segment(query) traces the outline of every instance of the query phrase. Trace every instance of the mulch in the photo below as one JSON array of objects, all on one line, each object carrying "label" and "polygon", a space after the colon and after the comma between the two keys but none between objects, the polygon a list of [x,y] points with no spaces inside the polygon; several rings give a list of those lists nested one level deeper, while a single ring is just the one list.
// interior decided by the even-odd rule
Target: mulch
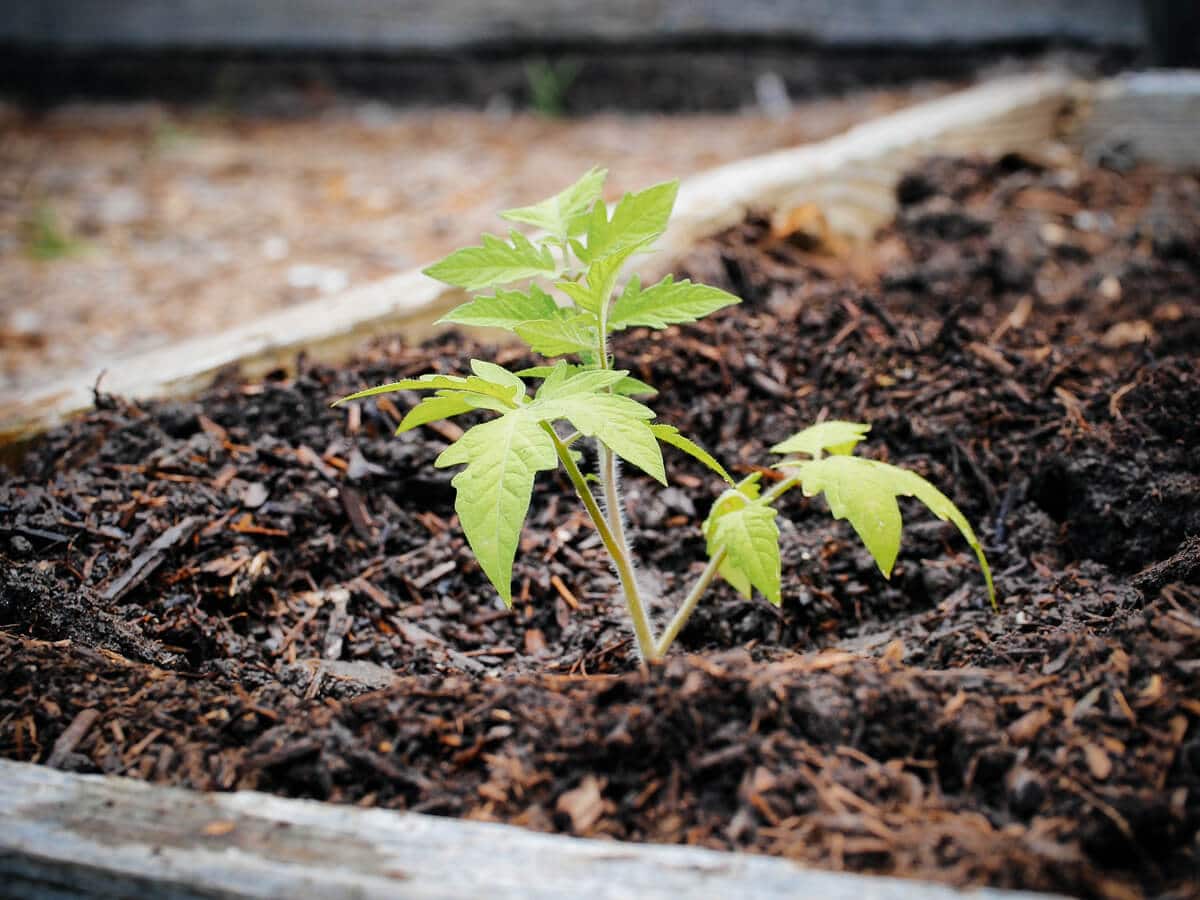
[{"label": "mulch", "polygon": [[[452,423],[391,437],[411,395],[331,411],[329,401],[358,387],[432,370],[461,372],[472,355],[524,366],[522,352],[447,334],[419,348],[383,339],[341,369],[306,363],[253,384],[228,376],[195,401],[135,404],[99,393],[94,412],[48,435],[0,485],[0,754],[80,772],[102,772],[209,790],[244,789],[511,823],[542,830],[780,854],[815,866],[1110,898],[1197,896],[1200,844],[1200,180],[1192,174],[1007,158],[926,160],[900,183],[897,218],[867,248],[842,245],[811,211],[755,218],[697,247],[680,272],[737,291],[746,302],[695,326],[622,336],[616,358],[662,391],[655,408],[741,474],[767,463],[766,447],[822,416],[872,422],[866,453],[914,468],[943,488],[978,527],[995,571],[1001,610],[990,612],[974,560],[951,528],[912,508],[897,571],[885,582],[844,523],[831,522],[822,502],[789,495],[782,504],[783,608],[742,600],[723,585],[706,598],[666,664],[641,674],[603,550],[558,473],[539,482],[515,570],[515,607],[505,611],[470,557],[453,515],[452,474],[430,464],[458,430]],[[699,526],[721,486],[686,457],[668,453],[668,490],[627,472],[627,516],[657,617],[664,618],[704,562]]]}]

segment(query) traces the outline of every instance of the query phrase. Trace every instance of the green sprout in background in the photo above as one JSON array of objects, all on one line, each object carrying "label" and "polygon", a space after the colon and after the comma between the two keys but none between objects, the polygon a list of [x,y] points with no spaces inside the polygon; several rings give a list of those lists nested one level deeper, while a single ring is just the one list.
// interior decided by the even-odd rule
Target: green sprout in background
[{"label": "green sprout in background", "polygon": [[25,237],[26,253],[35,260],[51,261],[76,255],[84,249],[84,243],[71,235],[61,224],[55,209],[49,203],[40,203],[25,224]]},{"label": "green sprout in background", "polygon": [[[756,590],[777,606],[782,600],[777,500],[794,487],[811,497],[824,493],[833,517],[848,521],[887,578],[899,552],[902,523],[897,497],[914,497],[957,527],[979,559],[993,608],[996,602],[990,570],[975,532],[956,506],[926,479],[904,469],[853,454],[871,426],[832,420],[808,427],[772,448],[782,478],[764,492],[758,472],[736,483],[715,458],[637,399],[657,392],[615,365],[609,346],[610,334],[632,327],[663,328],[696,320],[741,300],[721,289],[668,276],[646,287],[634,275],[619,289],[621,271],[633,256],[649,251],[666,229],[679,186],[676,180],[623,196],[610,213],[600,196],[607,172],[594,168],[564,191],[540,203],[502,213],[503,218],[541,230],[533,239],[513,230],[506,239],[485,234],[480,245],[459,250],[425,270],[429,276],[472,292],[490,290],[453,309],[442,322],[510,330],[538,354],[558,361],[515,373],[487,361],[471,360],[471,375],[426,375],[360,391],[336,403],[404,390],[432,391],[403,418],[396,433],[479,409],[496,416],[470,428],[434,461],[436,467],[464,466],[453,478],[458,518],[480,566],[507,605],[512,603],[512,568],[537,473],[563,467],[613,562],[643,662],[661,661],[713,580],[721,577],[747,598]],[[667,484],[661,443],[688,453],[728,483],[703,525],[709,561],[662,632],[655,634],[643,599],[623,521],[618,458]],[[596,472],[585,476],[576,443],[587,440],[596,446]]]},{"label": "green sprout in background", "polygon": [[525,75],[532,107],[538,114],[546,118],[560,118],[566,113],[566,98],[569,91],[579,73],[580,66],[577,62],[569,60],[553,62],[540,58],[525,64]]}]

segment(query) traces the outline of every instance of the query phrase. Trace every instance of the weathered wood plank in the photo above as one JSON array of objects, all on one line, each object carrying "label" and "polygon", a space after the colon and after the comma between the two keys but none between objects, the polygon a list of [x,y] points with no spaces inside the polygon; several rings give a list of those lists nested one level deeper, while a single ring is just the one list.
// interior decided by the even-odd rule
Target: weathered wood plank
[{"label": "weathered wood plank", "polygon": [[684,847],[624,844],[533,833],[515,827],[277,798],[257,793],[207,794],[150,786],[130,779],[72,775],[39,766],[0,761],[0,893],[6,896],[218,898],[286,897],[357,898],[614,898],[753,897],[783,900],[805,897],[839,900],[1011,900],[1047,896],[983,890],[964,892],[926,883],[807,870],[784,860]]},{"label": "weathered wood plank", "polygon": [[[889,218],[894,207],[893,185],[903,170],[925,152],[971,150],[990,152],[1035,148],[1054,135],[1063,107],[1082,88],[1067,76],[1048,74],[1003,79],[866,123],[832,139],[732,164],[687,180],[682,187],[671,227],[660,243],[659,269],[668,265],[701,238],[739,220],[748,207],[769,210],[805,202],[817,202],[836,230],[864,236]],[[309,302],[222,332],[117,361],[106,367],[102,390],[134,399],[185,395],[201,388],[218,371],[236,363],[249,378],[291,362],[301,348],[313,359],[338,360],[370,334],[398,330],[415,339],[441,313],[463,297],[415,271],[390,278],[334,297]],[[19,398],[0,401],[0,445],[34,435],[91,406],[98,368],[75,373]]]},{"label": "weathered wood plank", "polygon": [[344,0],[335,4],[322,0],[174,0],[8,0],[0,25],[0,40],[74,48],[234,47],[413,51],[450,50],[477,45],[531,44],[570,41],[667,41],[703,37],[789,39],[823,45],[925,46],[960,43],[1069,40],[1104,45],[1141,46],[1146,35],[1139,6],[1127,0],[962,0],[949,6],[942,0],[741,0],[736,4],[717,0],[490,0]]},{"label": "weathered wood plank", "polygon": [[1147,72],[1112,80],[1096,89],[1075,141],[1092,160],[1106,155],[1130,161],[1144,161],[1179,167],[1200,167],[1200,71]]}]

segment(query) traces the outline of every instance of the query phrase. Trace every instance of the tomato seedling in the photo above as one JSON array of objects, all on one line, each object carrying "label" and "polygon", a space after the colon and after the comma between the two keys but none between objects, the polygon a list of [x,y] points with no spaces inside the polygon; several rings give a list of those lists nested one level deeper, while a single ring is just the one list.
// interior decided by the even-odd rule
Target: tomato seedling
[{"label": "tomato seedling", "polygon": [[[515,373],[484,360],[471,360],[469,376],[431,374],[370,388],[341,399],[337,404],[395,391],[432,391],[406,414],[396,433],[479,409],[496,416],[470,428],[434,460],[437,467],[464,466],[452,479],[460,523],[480,566],[506,604],[512,605],[512,569],[536,474],[562,466],[612,558],[643,661],[662,660],[713,579],[721,577],[748,599],[755,589],[776,605],[781,604],[781,569],[776,500],[795,486],[809,497],[824,493],[834,518],[847,519],[887,578],[899,551],[902,523],[897,497],[916,497],[941,519],[953,522],[976,554],[994,607],[994,588],[985,555],[968,521],[947,497],[922,477],[898,467],[852,454],[871,426],[833,420],[810,426],[772,448],[783,478],[763,492],[759,472],[737,483],[711,454],[666,422],[637,397],[653,396],[657,391],[615,366],[608,345],[612,333],[637,326],[658,329],[694,321],[741,300],[718,288],[668,276],[645,288],[635,275],[619,288],[621,272],[633,255],[646,252],[665,231],[679,187],[676,180],[625,195],[610,212],[600,196],[607,172],[594,168],[564,191],[535,205],[503,212],[501,217],[542,230],[535,238],[512,230],[507,239],[485,234],[480,245],[459,250],[425,270],[429,276],[472,292],[489,290],[452,310],[441,322],[508,329],[544,358],[575,356]],[[664,629],[656,635],[643,601],[623,521],[618,458],[667,484],[660,444],[668,444],[703,463],[728,483],[703,525],[709,562]],[[581,468],[583,457],[572,445],[585,438],[595,443],[599,499]]]}]

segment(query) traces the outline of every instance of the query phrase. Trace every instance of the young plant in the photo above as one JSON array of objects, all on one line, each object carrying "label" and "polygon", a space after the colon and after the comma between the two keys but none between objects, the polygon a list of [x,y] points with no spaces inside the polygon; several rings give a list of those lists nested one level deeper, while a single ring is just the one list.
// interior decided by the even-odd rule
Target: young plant
[{"label": "young plant", "polygon": [[[472,292],[485,291],[443,317],[442,322],[508,329],[543,357],[576,357],[514,373],[487,361],[471,360],[469,375],[428,374],[356,392],[337,403],[398,391],[431,391],[403,418],[396,433],[479,409],[496,416],[470,428],[434,461],[435,467],[464,466],[452,479],[460,523],[481,568],[510,607],[512,567],[536,474],[562,466],[611,556],[643,661],[662,659],[712,581],[720,576],[748,599],[754,589],[778,606],[781,602],[781,566],[775,501],[797,486],[809,497],[824,493],[834,518],[847,519],[887,578],[899,551],[902,523],[897,497],[916,497],[941,519],[953,522],[976,554],[994,607],[994,592],[988,563],[969,523],[949,499],[926,480],[907,470],[852,454],[870,426],[833,420],[810,426],[772,448],[782,477],[764,492],[758,472],[736,483],[713,456],[668,423],[657,422],[655,412],[636,398],[657,392],[615,366],[609,350],[609,335],[631,327],[663,328],[693,322],[740,299],[720,289],[669,276],[644,288],[635,275],[618,288],[621,270],[634,255],[646,252],[665,230],[679,189],[675,180],[624,196],[609,213],[600,195],[607,172],[594,168],[564,191],[538,204],[501,213],[505,219],[541,229],[535,238],[511,230],[507,239],[484,234],[480,246],[461,249],[425,270],[429,276]],[[667,484],[660,444],[667,444],[699,460],[728,483],[703,525],[709,562],[661,634],[655,634],[642,597],[622,518],[618,458]],[[581,468],[583,457],[573,446],[585,437],[595,445],[598,498]]]}]

